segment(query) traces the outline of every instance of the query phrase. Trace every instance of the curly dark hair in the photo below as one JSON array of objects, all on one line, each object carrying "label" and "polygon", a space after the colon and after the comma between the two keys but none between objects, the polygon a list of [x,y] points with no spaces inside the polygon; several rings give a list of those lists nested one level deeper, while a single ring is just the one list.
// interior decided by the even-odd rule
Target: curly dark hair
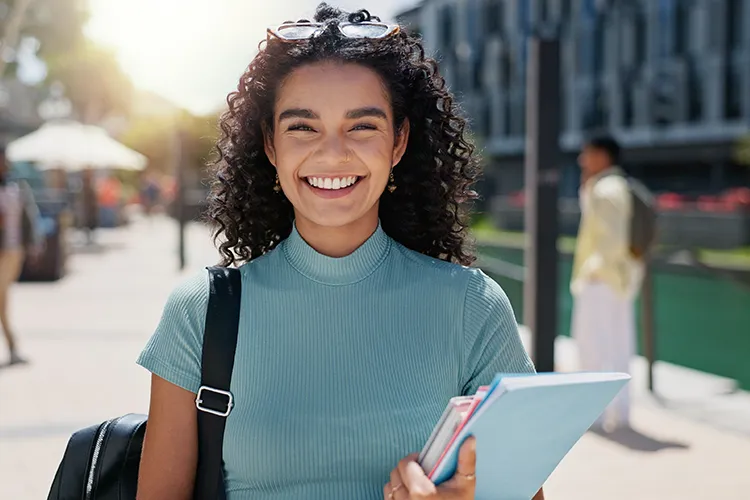
[{"label": "curly dark hair", "polygon": [[280,82],[296,68],[309,63],[332,61],[360,64],[373,70],[381,77],[390,95],[396,130],[409,118],[410,134],[405,153],[394,173],[398,189],[392,193],[387,190],[380,196],[379,215],[382,227],[389,236],[410,249],[432,257],[465,265],[471,264],[476,259],[468,240],[469,202],[477,197],[472,187],[480,173],[473,146],[465,133],[466,120],[461,117],[434,59],[426,58],[421,40],[403,31],[383,39],[353,39],[344,37],[334,25],[339,21],[359,22],[380,20],[364,10],[349,14],[323,3],[317,7],[314,21],[330,23],[322,33],[306,41],[289,43],[273,39],[261,43],[259,52],[241,78],[237,89],[227,97],[228,109],[220,119],[221,136],[216,146],[217,158],[212,166],[213,180],[207,216],[214,227],[214,240],[224,239],[219,246],[223,265],[239,264],[261,256],[290,235],[294,216],[292,205],[283,194],[274,191],[276,173],[264,151],[263,129],[272,131],[275,95]]}]

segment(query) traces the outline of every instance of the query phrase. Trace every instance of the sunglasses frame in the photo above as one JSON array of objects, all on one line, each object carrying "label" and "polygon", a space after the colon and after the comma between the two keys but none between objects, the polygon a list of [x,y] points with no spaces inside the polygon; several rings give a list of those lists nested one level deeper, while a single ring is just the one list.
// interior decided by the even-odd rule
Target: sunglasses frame
[{"label": "sunglasses frame", "polygon": [[[400,25],[378,22],[365,21],[361,22],[338,22],[334,23],[341,34],[350,39],[369,39],[376,40],[383,39],[396,34],[400,31]],[[307,41],[317,36],[327,28],[330,22],[299,22],[297,23],[284,23],[274,28],[267,28],[267,41],[270,41],[271,37],[281,41],[291,43]],[[381,26],[387,29],[382,35],[375,37],[356,37],[348,36],[341,27],[350,26],[350,25],[367,26]],[[286,38],[278,33],[284,27],[309,27],[316,28],[309,37],[301,38]]]}]

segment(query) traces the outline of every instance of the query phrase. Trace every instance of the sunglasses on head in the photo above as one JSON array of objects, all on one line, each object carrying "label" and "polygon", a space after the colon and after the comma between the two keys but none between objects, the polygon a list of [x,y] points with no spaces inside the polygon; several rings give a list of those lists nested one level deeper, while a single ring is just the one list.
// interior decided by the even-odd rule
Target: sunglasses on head
[{"label": "sunglasses on head", "polygon": [[[348,38],[359,39],[381,39],[398,33],[400,28],[398,25],[394,25],[378,22],[362,21],[364,22],[342,22],[334,23],[341,34]],[[304,22],[299,22],[295,23],[284,23],[275,28],[267,28],[267,39],[273,37],[283,41],[292,42],[308,40],[319,35],[328,27],[330,23]]]}]

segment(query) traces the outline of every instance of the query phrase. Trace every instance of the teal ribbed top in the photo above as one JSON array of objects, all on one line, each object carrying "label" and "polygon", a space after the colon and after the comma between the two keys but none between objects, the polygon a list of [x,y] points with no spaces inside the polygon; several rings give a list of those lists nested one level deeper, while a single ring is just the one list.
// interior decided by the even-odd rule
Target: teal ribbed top
[{"label": "teal ribbed top", "polygon": [[[344,258],[331,258],[318,253],[305,242],[296,230],[273,251],[242,266],[243,293],[239,336],[231,388],[236,404],[227,422],[224,451],[229,500],[260,499],[383,499],[382,489],[400,458],[421,449],[450,397],[474,392],[478,386],[489,383],[496,372],[530,372],[534,369],[522,345],[510,303],[500,287],[479,270],[448,263],[416,253],[393,241],[380,227],[359,249]],[[208,299],[207,271],[177,286],[168,300],[161,321],[137,362],[153,373],[194,393],[199,388],[202,338]]]}]

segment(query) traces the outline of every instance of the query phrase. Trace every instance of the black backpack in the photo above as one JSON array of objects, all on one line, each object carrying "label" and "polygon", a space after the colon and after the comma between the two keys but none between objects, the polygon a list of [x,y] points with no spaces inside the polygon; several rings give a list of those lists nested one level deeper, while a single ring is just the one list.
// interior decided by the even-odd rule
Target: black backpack
[{"label": "black backpack", "polygon": [[[241,292],[241,282],[239,270],[231,268],[211,267],[209,271],[210,291],[203,344],[201,387],[196,398],[198,417],[198,462],[194,495],[195,500],[213,500],[225,498],[222,446],[226,418],[233,408],[233,395],[229,392],[238,332]],[[128,414],[76,432],[70,439],[50,489],[48,500],[135,500],[140,459],[147,421],[146,415]]]}]

